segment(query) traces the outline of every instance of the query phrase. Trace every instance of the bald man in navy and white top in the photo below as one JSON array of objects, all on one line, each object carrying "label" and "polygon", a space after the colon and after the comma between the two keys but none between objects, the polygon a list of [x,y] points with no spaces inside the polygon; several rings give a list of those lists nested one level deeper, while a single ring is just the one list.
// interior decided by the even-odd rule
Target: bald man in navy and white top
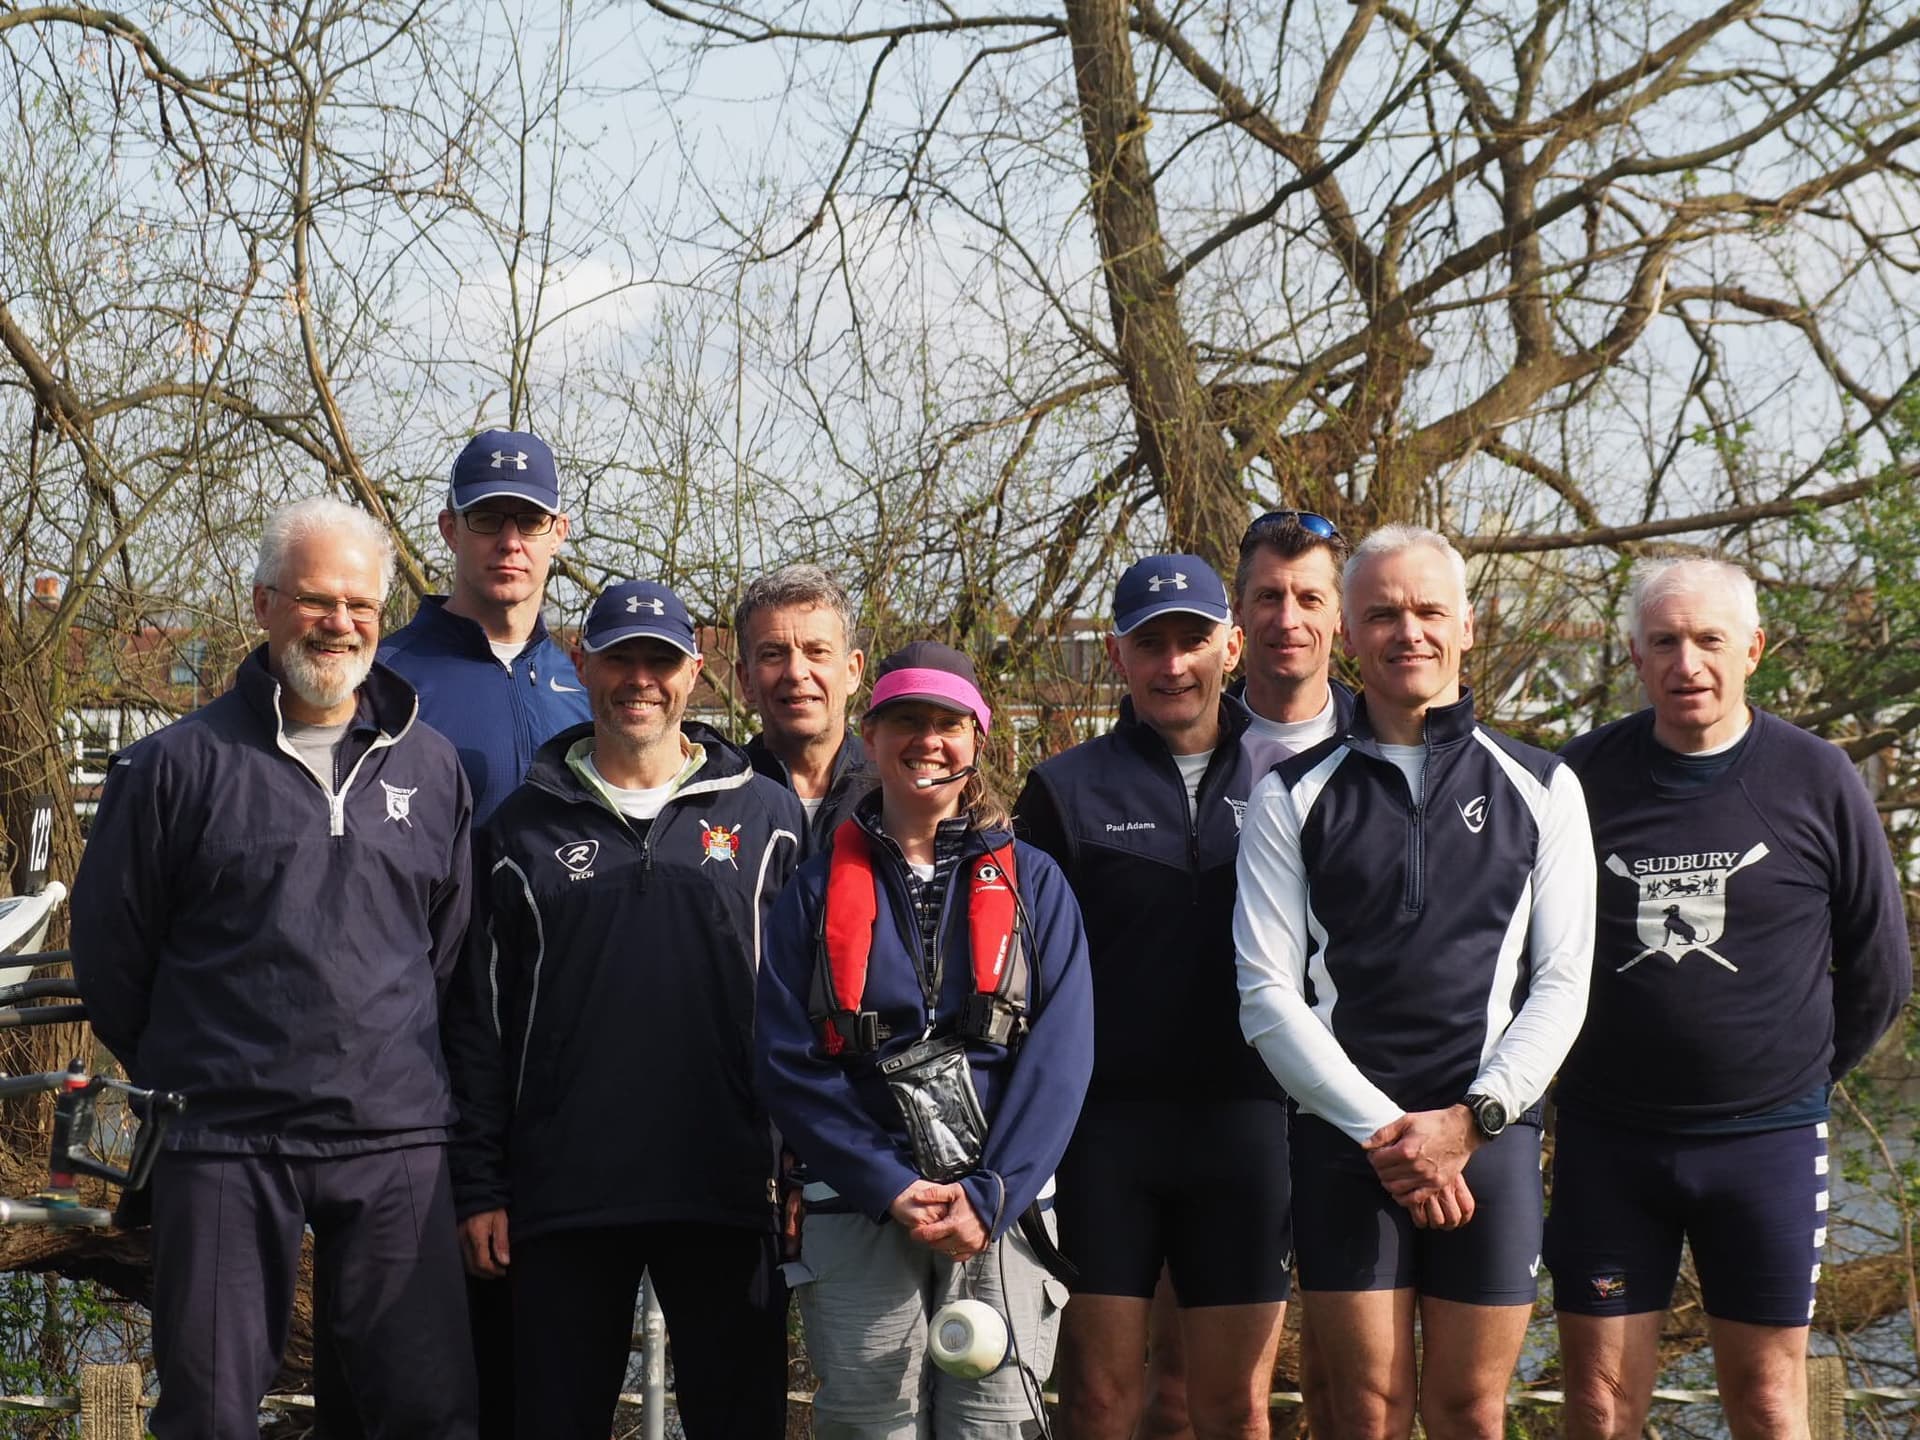
[{"label": "bald man in navy and white top", "polygon": [[[1343,632],[1365,690],[1345,731],[1281,765],[1253,790],[1240,849],[1235,933],[1243,1030],[1298,1107],[1291,1139],[1296,1251],[1321,1400],[1312,1422],[1330,1440],[1404,1440],[1418,1411],[1431,1440],[1497,1440],[1504,1432],[1506,1391],[1535,1299],[1542,1207],[1538,1106],[1584,1015],[1593,937],[1594,861],[1579,781],[1554,757],[1478,724],[1460,664],[1474,636],[1463,558],[1435,531],[1391,525],[1362,541],[1345,569]],[[1413,1339],[1417,1309],[1423,1358],[1417,1372]]]}]

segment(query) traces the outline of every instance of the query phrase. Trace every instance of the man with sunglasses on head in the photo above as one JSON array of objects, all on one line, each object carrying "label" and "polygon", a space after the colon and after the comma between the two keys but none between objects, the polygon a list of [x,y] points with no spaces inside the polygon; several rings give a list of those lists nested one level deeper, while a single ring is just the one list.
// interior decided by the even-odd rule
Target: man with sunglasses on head
[{"label": "man with sunglasses on head", "polygon": [[1341,572],[1351,547],[1331,520],[1309,511],[1280,508],[1257,517],[1241,538],[1234,587],[1234,610],[1245,637],[1245,676],[1235,690],[1251,715],[1243,738],[1255,784],[1276,764],[1343,731],[1353,712],[1353,692],[1330,678],[1331,647],[1341,625]]},{"label": "man with sunglasses on head", "polygon": [[568,530],[552,451],[539,437],[527,432],[488,430],[471,439],[453,463],[448,501],[437,521],[454,560],[451,594],[426,596],[413,620],[389,638],[379,658],[414,684],[420,695],[421,719],[453,741],[473,789],[476,825],[521,783],[539,746],[561,730],[590,718],[589,703],[567,654],[548,633],[542,614],[549,569]]},{"label": "man with sunglasses on head", "polygon": [[[557,732],[591,718],[587,697],[569,656],[548,633],[542,613],[549,570],[570,523],[561,506],[555,461],[547,444],[531,433],[490,429],[472,437],[452,465],[448,502],[437,517],[440,531],[454,558],[451,594],[425,596],[414,618],[383,645],[379,658],[417,688],[421,719],[453,742],[474,793],[474,824],[482,823],[524,779],[537,749]],[[505,1282],[474,1275],[469,1282],[469,1301],[482,1395],[483,1434],[490,1440],[510,1440],[512,1414],[510,1313]],[[316,1366],[316,1389],[326,1389],[331,1362],[323,1342]]]},{"label": "man with sunglasses on head", "polygon": [[1231,927],[1236,850],[1251,779],[1246,710],[1223,691],[1242,647],[1223,583],[1203,559],[1177,553],[1146,558],[1126,571],[1116,589],[1108,653],[1128,688],[1116,728],[1035,767],[1015,811],[1024,837],[1058,861],[1086,915],[1095,991],[1095,1065],[1088,1097],[1058,1179],[1061,1246],[1080,1271],[1063,1323],[1059,1376],[1062,1431],[1073,1440],[1128,1440],[1142,1420],[1152,1298],[1164,1269],[1170,1277],[1185,1356],[1186,1408],[1199,1440],[1239,1440],[1266,1435],[1268,1385],[1290,1283],[1289,1187],[1284,1095],[1240,1034]]}]

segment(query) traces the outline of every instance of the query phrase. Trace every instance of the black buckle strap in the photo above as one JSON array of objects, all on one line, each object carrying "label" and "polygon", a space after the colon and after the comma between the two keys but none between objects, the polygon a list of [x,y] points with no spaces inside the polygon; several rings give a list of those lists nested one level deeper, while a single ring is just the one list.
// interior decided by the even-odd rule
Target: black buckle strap
[{"label": "black buckle strap", "polygon": [[956,1027],[957,1033],[966,1039],[1006,1046],[1011,1046],[1026,1035],[1027,1023],[1023,1008],[1002,996],[974,993],[965,998]]},{"label": "black buckle strap", "polygon": [[872,1054],[894,1034],[892,1027],[883,1023],[876,1011],[841,1011],[829,1013],[822,1028],[829,1026],[842,1042],[841,1054]]}]

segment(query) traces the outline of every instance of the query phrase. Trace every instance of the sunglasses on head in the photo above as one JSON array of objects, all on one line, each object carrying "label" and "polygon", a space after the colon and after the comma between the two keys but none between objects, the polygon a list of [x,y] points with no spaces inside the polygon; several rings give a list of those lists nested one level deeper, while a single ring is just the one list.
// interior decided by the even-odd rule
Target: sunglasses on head
[{"label": "sunglasses on head", "polygon": [[1291,522],[1308,533],[1329,540],[1338,540],[1342,538],[1336,525],[1325,517],[1314,512],[1295,509],[1278,509],[1261,514],[1248,527],[1242,538],[1242,548],[1253,541],[1257,532],[1266,526]]}]

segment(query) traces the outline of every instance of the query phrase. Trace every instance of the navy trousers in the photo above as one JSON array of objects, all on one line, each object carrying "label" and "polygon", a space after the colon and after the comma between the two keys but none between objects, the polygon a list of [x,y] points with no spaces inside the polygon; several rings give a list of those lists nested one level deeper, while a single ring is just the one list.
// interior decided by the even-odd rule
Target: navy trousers
[{"label": "navy trousers", "polygon": [[[485,1279],[469,1275],[465,1279],[478,1392],[479,1440],[516,1440],[513,1390],[514,1360],[510,1282],[504,1278]],[[365,1440],[331,1345],[323,1330],[315,1335],[312,1387],[318,1412],[315,1440]]]},{"label": "navy trousers", "polygon": [[149,1421],[155,1440],[258,1440],[260,1403],[278,1369],[286,1346],[303,1229],[315,1232],[316,1328],[329,1348],[358,1433],[377,1440],[475,1440],[475,1382],[465,1296],[444,1148],[431,1145],[340,1157],[315,1158],[164,1152],[152,1177],[154,1242],[153,1349],[162,1393]]},{"label": "navy trousers", "polygon": [[637,1292],[643,1270],[651,1271],[667,1325],[678,1409],[687,1440],[779,1440],[785,1433],[787,1373],[786,1342],[787,1287],[777,1267],[774,1236],[764,1231],[700,1223],[656,1223],[552,1232],[513,1240],[511,1269],[519,1440],[606,1440],[630,1356]]}]

